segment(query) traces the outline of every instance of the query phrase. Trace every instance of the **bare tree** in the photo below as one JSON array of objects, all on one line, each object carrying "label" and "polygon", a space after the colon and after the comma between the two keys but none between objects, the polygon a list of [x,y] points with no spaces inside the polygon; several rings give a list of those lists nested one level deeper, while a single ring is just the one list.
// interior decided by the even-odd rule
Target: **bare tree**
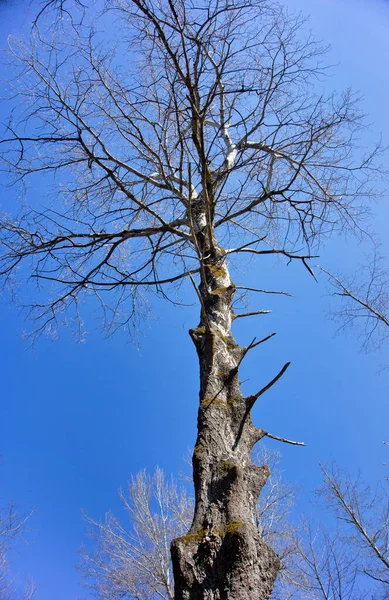
[{"label": "bare tree", "polygon": [[[389,597],[382,565],[378,565],[381,574],[378,578],[376,543],[382,548],[382,535],[388,535],[388,498],[381,493],[372,495],[359,481],[351,483],[340,478],[340,473],[325,471],[325,495],[341,520],[357,531],[351,537],[343,526],[335,528],[331,524],[316,526],[307,517],[298,525],[291,520],[290,510],[293,505],[296,490],[284,481],[278,466],[279,455],[265,447],[257,458],[271,466],[272,472],[257,504],[256,523],[266,542],[276,549],[282,561],[282,567],[271,597],[275,600],[370,600]],[[86,516],[89,527],[90,542],[80,550],[81,562],[79,566],[84,584],[98,600],[136,599],[141,600],[174,599],[174,592],[169,547],[169,539],[185,532],[192,519],[194,504],[192,497],[172,480],[168,480],[158,468],[152,478],[143,471],[129,481],[126,492],[120,491],[120,497],[128,518],[124,525],[110,512],[100,522]],[[372,585],[366,586],[366,576],[371,579]],[[358,526],[354,518],[358,512]],[[367,532],[367,520],[370,528]]]},{"label": "bare tree", "polygon": [[16,513],[14,506],[12,504],[1,510],[0,519],[0,597],[5,599],[11,595],[11,584],[9,577],[7,563],[7,555],[12,538],[18,533],[21,527],[21,523]]},{"label": "bare tree", "polygon": [[90,526],[90,543],[81,549],[81,562],[79,568],[83,575],[83,583],[91,589],[96,597],[102,600],[115,600],[119,598],[133,598],[145,600],[155,598],[174,599],[174,591],[170,555],[170,543],[173,537],[184,534],[190,526],[193,516],[193,498],[187,495],[183,487],[178,487],[173,480],[167,481],[162,471],[158,468],[152,478],[143,471],[129,481],[126,492],[120,491],[120,498],[129,520],[124,527],[112,513],[106,513],[104,521],[96,521],[87,515],[86,520]]},{"label": "bare tree", "polygon": [[322,492],[336,515],[347,527],[347,538],[348,548],[354,548],[354,553],[359,555],[357,566],[360,572],[364,574],[373,581],[378,583],[380,587],[380,597],[384,599],[389,598],[389,504],[388,481],[379,482],[374,491],[358,477],[354,479],[347,474],[334,467],[330,469],[322,468],[325,486]]},{"label": "bare tree", "polygon": [[257,501],[255,520],[258,528],[265,541],[277,552],[281,562],[281,571],[287,567],[289,558],[296,550],[296,542],[297,528],[291,519],[291,510],[295,503],[298,490],[293,483],[286,481],[280,466],[281,460],[281,454],[263,445],[253,453],[253,463],[258,464],[266,464],[270,471],[270,475],[262,492]]},{"label": "bare tree", "polygon": [[315,527],[306,518],[300,526],[295,539],[295,545],[287,563],[282,571],[276,584],[273,596],[274,600],[343,600],[353,600],[372,599],[371,593],[359,589],[358,572],[358,554],[346,543],[339,530],[333,530],[329,527],[319,526]]},{"label": "bare tree", "polygon": [[347,600],[376,600],[389,598],[389,499],[387,481],[381,482],[373,490],[358,477],[354,479],[333,465],[330,470],[321,466],[324,477],[324,487],[317,492],[325,499],[325,506],[331,509],[338,520],[338,527],[333,527],[331,523],[316,528],[307,518],[295,532],[295,544],[290,547],[294,550],[288,555],[274,591],[274,600]]},{"label": "bare tree", "polygon": [[385,260],[377,247],[372,256],[364,267],[360,269],[352,280],[337,276],[324,269],[321,270],[329,276],[329,280],[335,290],[334,295],[341,297],[343,301],[334,314],[335,319],[341,322],[341,328],[355,328],[362,339],[362,350],[367,351],[380,349],[386,342],[389,336],[389,271],[385,265]]},{"label": "bare tree", "polygon": [[[99,600],[115,600],[119,598],[149,600],[156,598],[174,599],[174,591],[170,552],[170,540],[186,533],[193,519],[194,497],[172,479],[167,479],[162,470],[157,469],[151,478],[145,471],[139,473],[129,481],[125,492],[119,492],[127,518],[124,524],[109,511],[102,522],[86,516],[86,520],[89,525],[89,542],[80,549],[81,560],[78,568],[82,574],[84,584]],[[295,545],[294,530],[288,519],[295,494],[293,486],[284,482],[277,466],[280,455],[265,448],[258,457],[274,468],[257,506],[257,524],[265,540],[273,545],[282,559],[290,554],[292,544]]]},{"label": "bare tree", "polygon": [[[0,600],[17,600],[17,594],[15,590],[9,570],[7,558],[10,549],[15,539],[20,535],[24,528],[29,515],[25,517],[21,516],[13,503],[9,503],[8,505],[0,509]],[[23,596],[22,600],[31,600],[34,594],[35,586],[31,583]]]},{"label": "bare tree", "polygon": [[[234,319],[267,313],[260,309],[237,315],[232,308],[233,296],[246,286],[232,283],[228,264],[250,254],[257,257],[278,256],[301,263],[312,275],[309,260],[321,237],[354,225],[370,189],[375,151],[366,157],[355,146],[361,122],[354,97],[350,92],[337,96],[314,88],[324,71],[322,63],[323,48],[311,39],[301,39],[300,21],[269,0],[205,0],[199,4],[186,0],[108,0],[99,30],[90,24],[96,17],[92,5],[83,7],[83,21],[77,33],[71,23],[67,31],[57,29],[47,38],[36,27],[31,44],[11,42],[13,61],[21,67],[16,83],[19,103],[3,138],[5,166],[21,183],[34,174],[51,174],[53,187],[50,206],[23,208],[19,216],[3,216],[0,225],[2,249],[0,273],[7,284],[28,268],[30,282],[39,284],[28,309],[38,332],[52,332],[61,321],[79,320],[79,304],[91,294],[99,301],[108,328],[131,324],[140,313],[145,290],[176,301],[175,286],[186,281],[194,287],[199,302],[201,323],[190,331],[200,363],[200,401],[197,439],[193,456],[195,511],[189,533],[173,540],[172,549],[176,599],[269,598],[280,564],[279,557],[264,541],[255,524],[256,501],[270,470],[253,464],[249,454],[256,443],[266,436],[289,443],[296,443],[253,426],[250,414],[255,402],[285,374],[289,361],[260,390],[247,397],[241,392],[238,373],[245,355],[273,336],[239,346],[231,331]],[[111,19],[120,19],[120,35],[110,44],[105,38]]]}]

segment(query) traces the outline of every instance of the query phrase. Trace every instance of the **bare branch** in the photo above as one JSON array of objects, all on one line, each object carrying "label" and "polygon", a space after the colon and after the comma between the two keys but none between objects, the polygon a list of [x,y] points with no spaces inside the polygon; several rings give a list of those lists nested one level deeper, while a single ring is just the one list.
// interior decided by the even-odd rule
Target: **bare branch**
[{"label": "bare branch", "polygon": [[290,365],[292,363],[287,362],[273,379],[257,393],[246,398],[246,404],[249,412],[254,405],[257,399],[272,387],[284,374]]},{"label": "bare branch", "polygon": [[362,349],[366,351],[370,349],[379,349],[389,337],[389,319],[387,315],[389,308],[389,271],[385,268],[383,258],[375,251],[373,255],[362,269],[357,270],[358,275],[351,281],[345,280],[321,267],[321,271],[329,277],[329,281],[334,289],[333,295],[342,298],[342,303],[333,315],[341,323],[341,327],[357,327],[363,339]]},{"label": "bare branch", "polygon": [[[59,29],[45,30],[44,21],[53,9],[60,16],[69,10],[65,2],[43,2],[29,43],[11,40],[15,77],[12,84],[20,105],[16,107],[1,139],[3,165],[19,185],[35,174],[46,175],[56,194],[49,192],[52,211],[36,209],[2,219],[2,269],[8,284],[24,263],[31,265],[35,283],[49,284],[53,320],[37,305],[32,317],[42,316],[43,330],[50,329],[66,308],[70,311],[88,294],[95,294],[106,312],[116,316],[101,290],[117,290],[112,305],[125,312],[126,302],[143,302],[135,288],[121,295],[121,286],[142,286],[169,298],[179,280],[176,272],[202,272],[207,250],[216,248],[216,232],[239,240],[236,248],[226,251],[230,260],[244,251],[254,255],[279,254],[291,260],[300,260],[312,276],[310,247],[319,240],[322,232],[355,226],[364,198],[373,195],[370,184],[379,147],[358,163],[352,159],[356,135],[362,124],[352,94],[325,97],[314,93],[308,81],[323,73],[320,63],[323,48],[310,39],[303,43],[297,33],[301,23],[270,3],[244,3],[189,7],[183,2],[158,6],[148,2],[111,0],[102,19],[122,18],[123,35],[115,42],[100,33],[88,5],[79,3],[77,14],[83,23],[77,32],[73,21],[57,19]],[[251,246],[272,239],[272,248],[261,250]],[[293,252],[300,242],[305,251]]]},{"label": "bare branch", "polygon": [[305,446],[305,443],[304,442],[294,441],[281,437],[268,433],[270,432],[265,432],[263,436],[268,437],[277,441],[293,445],[304,446]]},{"label": "bare branch", "polygon": [[233,315],[233,319],[235,320],[239,318],[247,317],[265,314],[269,314],[273,311],[269,310],[261,310],[257,311],[254,311],[246,313],[239,314],[235,314]]},{"label": "bare branch", "polygon": [[236,286],[237,291],[238,290],[245,290],[255,292],[268,294],[273,295],[284,295],[290,297],[292,296],[288,292],[280,291],[272,291],[261,289],[254,288],[243,286]]}]

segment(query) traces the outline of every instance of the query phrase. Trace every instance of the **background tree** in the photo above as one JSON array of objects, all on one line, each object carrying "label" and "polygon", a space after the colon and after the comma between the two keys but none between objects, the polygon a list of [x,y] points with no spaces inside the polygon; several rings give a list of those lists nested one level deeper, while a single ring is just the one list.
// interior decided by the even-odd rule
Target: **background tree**
[{"label": "background tree", "polygon": [[[282,561],[282,568],[271,597],[273,600],[370,600],[388,597],[387,565],[388,543],[388,499],[385,481],[374,493],[359,478],[354,481],[334,467],[330,471],[323,468],[324,486],[320,491],[325,501],[323,508],[333,508],[340,522],[334,527],[331,522],[317,526],[307,516],[299,523],[294,522],[291,513],[296,491],[291,485],[285,482],[278,467],[279,455],[263,446],[258,460],[270,464],[272,473],[259,499],[256,514],[257,525],[267,543],[276,549]],[[110,511],[101,522],[88,517],[90,542],[80,550],[81,562],[79,566],[85,586],[92,591],[93,596],[102,600],[133,599],[174,598],[174,592],[168,540],[184,533],[190,525],[194,506],[193,499],[183,487],[166,478],[159,468],[151,478],[143,471],[129,481],[126,492],[119,492],[128,520],[123,525]]]},{"label": "background tree", "polygon": [[26,522],[29,516],[24,517],[19,515],[14,503],[12,503],[0,508],[0,599],[2,600],[31,600],[34,594],[35,588],[34,584],[29,585],[27,590],[23,597],[17,595],[8,566],[8,555],[13,543],[17,537],[19,537],[25,527]]},{"label": "background tree", "polygon": [[347,546],[353,548],[355,553],[358,557],[358,570],[379,585],[379,598],[388,598],[389,594],[389,504],[388,481],[380,481],[374,489],[364,483],[361,477],[354,478],[333,466],[330,470],[322,467],[324,478],[324,487],[322,491],[328,503],[339,520],[346,524]]},{"label": "background tree", "polygon": [[370,600],[387,599],[389,595],[388,565],[389,513],[387,481],[379,481],[374,489],[364,483],[360,476],[353,478],[332,464],[331,468],[322,467],[324,485],[318,492],[325,502],[323,508],[331,509],[338,522],[336,528],[330,523],[316,527],[307,518],[295,532],[295,543],[276,586],[274,597],[280,600],[294,599],[337,600],[345,599],[356,600]]},{"label": "background tree", "polygon": [[161,470],[157,469],[152,477],[144,471],[139,473],[129,481],[125,491],[120,490],[120,498],[128,520],[124,526],[111,512],[106,514],[103,521],[97,521],[86,515],[86,520],[89,525],[89,534],[90,542],[80,549],[81,561],[79,567],[83,577],[83,582],[92,592],[95,597],[104,600],[123,598],[127,599],[174,598],[174,590],[170,554],[170,543],[173,538],[184,534],[190,526],[193,516],[193,498],[188,496],[183,486],[178,486],[173,479],[169,481]]},{"label": "background tree", "polygon": [[371,594],[358,591],[358,582],[357,555],[344,542],[339,530],[334,530],[327,526],[315,526],[306,517],[296,530],[293,551],[285,565],[276,584],[273,596],[275,600],[287,600],[291,599],[300,600],[354,600],[371,599]]},{"label": "background tree", "polygon": [[[348,92],[338,97],[315,91],[313,85],[322,74],[322,48],[309,39],[301,40],[298,33],[300,22],[271,2],[160,3],[137,0],[109,3],[103,20],[112,14],[123,19],[115,51],[88,22],[88,11],[77,35],[72,27],[67,34],[35,35],[31,46],[12,44],[14,59],[21,67],[19,94],[29,108],[9,122],[4,161],[20,182],[33,173],[62,173],[58,195],[47,209],[25,208],[18,217],[3,217],[1,225],[3,250],[1,273],[9,284],[20,266],[27,263],[32,280],[49,288],[48,301],[39,291],[29,308],[38,332],[52,332],[65,315],[77,321],[80,301],[92,293],[100,301],[106,324],[111,328],[130,324],[140,311],[141,291],[148,289],[169,299],[177,283],[192,282],[201,306],[200,325],[190,332],[200,360],[200,402],[197,441],[194,452],[195,516],[189,533],[172,543],[176,598],[217,598],[220,594],[245,599],[270,597],[280,560],[262,539],[255,524],[256,499],[268,476],[268,469],[251,464],[250,453],[256,442],[266,436],[289,442],[253,425],[250,414],[256,400],[279,380],[289,366],[288,362],[257,392],[245,398],[240,389],[238,371],[245,354],[274,335],[239,346],[231,334],[232,320],[265,312],[261,309],[236,315],[231,306],[236,292],[246,288],[231,281],[228,266],[242,255],[278,255],[301,262],[312,275],[308,261],[322,236],[354,226],[365,198],[369,195],[373,153],[355,162],[356,135],[361,125],[353,96]],[[248,291],[263,292],[262,286]]]},{"label": "background tree", "polygon": [[342,302],[334,312],[334,318],[339,322],[341,328],[350,328],[356,331],[362,340],[362,349],[365,351],[381,349],[388,338],[389,319],[388,315],[389,307],[389,271],[386,266],[384,258],[377,247],[372,256],[353,279],[349,279],[335,275],[323,269],[322,270],[328,275],[330,284],[334,290],[333,294],[342,298]]},{"label": "background tree", "polygon": [[[131,599],[174,598],[174,591],[170,552],[170,540],[185,533],[190,526],[193,516],[194,501],[183,486],[165,476],[162,470],[157,469],[151,478],[144,470],[131,478],[125,491],[120,490],[119,494],[126,514],[126,522],[122,522],[109,511],[101,522],[85,516],[89,527],[89,542],[81,548],[79,569],[82,574],[84,584],[96,598],[103,600]],[[258,526],[265,540],[286,560],[295,548],[295,530],[289,519],[289,513],[295,497],[295,489],[283,480],[278,466],[279,454],[264,447],[255,459],[270,465],[272,473],[258,502],[256,516]]]},{"label": "background tree", "polygon": [[12,592],[9,578],[7,562],[7,555],[12,538],[18,533],[21,527],[20,519],[17,516],[13,505],[9,505],[9,506],[1,510],[0,519],[0,597],[5,599],[10,597]]}]

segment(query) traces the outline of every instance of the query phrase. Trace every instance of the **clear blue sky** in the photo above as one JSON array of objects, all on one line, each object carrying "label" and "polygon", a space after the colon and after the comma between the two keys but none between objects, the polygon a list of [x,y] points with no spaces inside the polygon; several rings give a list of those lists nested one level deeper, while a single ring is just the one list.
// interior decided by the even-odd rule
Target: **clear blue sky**
[{"label": "clear blue sky", "polygon": [[[0,474],[0,503],[13,498],[24,512],[36,508],[26,539],[12,555],[12,566],[19,582],[31,575],[39,585],[37,600],[72,600],[84,596],[76,571],[77,549],[86,536],[80,508],[97,518],[110,509],[118,511],[117,489],[134,473],[143,468],[151,471],[158,465],[173,474],[182,468],[182,458],[194,441],[198,397],[197,360],[187,330],[198,323],[197,307],[176,308],[161,302],[153,304],[153,314],[139,334],[139,350],[122,334],[106,340],[100,334],[90,309],[85,316],[89,332],[86,342],[78,345],[66,330],[55,343],[43,338],[32,353],[19,338],[24,326],[20,313],[0,300],[1,322],[1,368],[0,451],[4,458]],[[283,266],[268,257],[255,269],[249,265],[246,273],[233,274],[237,285],[245,281],[258,286],[288,290],[294,297],[262,301],[261,308],[273,308],[273,315],[236,325],[236,336],[243,345],[254,336],[277,331],[278,337],[247,359],[243,375],[247,392],[261,388],[288,359],[293,362],[285,377],[263,398],[254,413],[255,423],[275,434],[305,441],[308,448],[281,447],[285,476],[303,486],[298,508],[301,512],[314,510],[308,496],[319,482],[318,462],[335,458],[344,468],[359,469],[372,482],[384,473],[383,462],[389,462],[388,450],[381,442],[389,437],[389,371],[376,374],[382,364],[389,364],[389,355],[363,355],[358,352],[358,342],[352,337],[334,336],[335,325],[325,316],[330,302],[324,286],[318,286],[300,265]],[[330,84],[340,89],[350,85],[364,95],[362,106],[372,124],[370,137],[381,133],[389,144],[389,121],[388,116],[389,2],[382,0],[289,0],[288,7],[311,15],[310,26],[316,36],[331,44],[330,63],[338,63]],[[354,242],[337,240],[326,246],[321,262],[330,269],[354,272],[362,251]],[[25,28],[25,2],[0,2],[0,46],[4,49],[8,35]],[[389,217],[388,196],[377,202],[375,228],[389,257],[387,234]],[[8,200],[8,190],[1,189],[2,202]]]}]

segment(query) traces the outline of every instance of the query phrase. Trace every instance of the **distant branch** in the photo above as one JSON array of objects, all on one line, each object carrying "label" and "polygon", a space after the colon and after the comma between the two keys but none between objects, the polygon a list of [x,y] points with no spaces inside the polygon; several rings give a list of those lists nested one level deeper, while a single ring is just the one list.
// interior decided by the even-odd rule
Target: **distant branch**
[{"label": "distant branch", "polygon": [[341,298],[337,307],[333,314],[336,319],[340,321],[340,329],[356,325],[360,334],[364,339],[362,347],[365,351],[372,349],[379,349],[385,341],[389,339],[389,271],[383,263],[383,258],[375,252],[373,256],[357,273],[353,280],[347,282],[320,266],[320,270],[327,275],[334,290],[332,294]]}]

